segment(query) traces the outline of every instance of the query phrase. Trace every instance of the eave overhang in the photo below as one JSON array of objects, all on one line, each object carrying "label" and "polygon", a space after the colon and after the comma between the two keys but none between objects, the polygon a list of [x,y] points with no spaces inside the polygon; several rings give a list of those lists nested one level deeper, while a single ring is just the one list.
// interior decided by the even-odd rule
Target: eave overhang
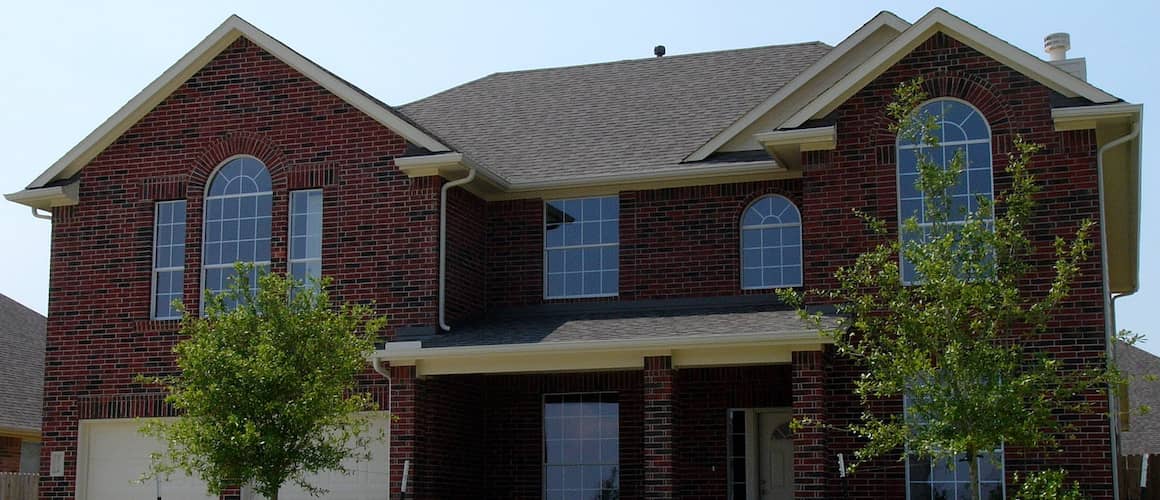
[{"label": "eave overhang", "polygon": [[642,369],[644,356],[672,355],[673,367],[724,366],[788,363],[793,351],[816,351],[833,342],[816,331],[808,330],[788,332],[670,337],[660,336],[638,339],[587,341],[576,341],[424,348],[421,341],[390,342],[372,354],[369,359],[388,363],[393,366],[415,366],[418,376],[479,373],[512,373]]},{"label": "eave overhang", "polygon": [[68,184],[37,188],[31,188],[3,195],[8,201],[28,206],[37,209],[49,211],[54,207],[71,206],[79,203],[79,182],[73,182]]},{"label": "eave overhang", "polygon": [[[1142,131],[1135,138],[1124,144],[1108,149],[1102,158],[1103,170],[1101,200],[1105,226],[1101,229],[1105,234],[1109,292],[1116,294],[1133,294],[1139,289],[1139,265]],[[1126,103],[1052,109],[1052,116],[1056,131],[1094,130],[1098,148],[1129,134],[1134,128],[1142,125],[1143,105]]]},{"label": "eave overhang", "polygon": [[831,126],[804,129],[782,130],[776,130],[755,134],[754,139],[772,156],[779,162],[787,165],[796,164],[799,160],[802,152],[835,150],[836,146],[836,128]]}]

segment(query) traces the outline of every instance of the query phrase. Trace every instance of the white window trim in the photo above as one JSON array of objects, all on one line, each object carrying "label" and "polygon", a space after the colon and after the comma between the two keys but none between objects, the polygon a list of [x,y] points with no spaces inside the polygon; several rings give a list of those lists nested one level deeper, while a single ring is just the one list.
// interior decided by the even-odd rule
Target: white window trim
[{"label": "white window trim", "polygon": [[[740,228],[738,232],[738,255],[739,271],[738,278],[742,290],[764,290],[788,288],[802,287],[804,280],[804,252],[803,227],[803,222],[793,223],[761,224],[748,226],[743,223],[737,224]],[[792,284],[749,286],[744,286],[744,270],[749,269],[761,269],[759,268],[746,268],[744,258],[744,232],[748,230],[758,230],[770,228],[783,228],[786,227],[798,227],[799,239],[798,249],[799,257],[799,266],[802,270],[800,279],[796,283]],[[766,198],[775,197],[783,198],[798,214],[798,219],[802,220],[800,208],[787,197],[775,194],[761,196],[755,199],[742,210],[740,220],[743,221],[746,214],[753,205]]]},{"label": "white window trim", "polygon": [[173,266],[162,268],[157,267],[157,234],[159,213],[161,205],[166,204],[186,203],[186,222],[185,224],[187,232],[188,210],[188,204],[183,200],[165,200],[154,203],[153,236],[151,248],[152,259],[150,306],[150,311],[149,315],[152,320],[163,321],[181,320],[181,315],[171,316],[157,316],[157,277],[158,273],[163,272],[182,271],[182,290],[184,291],[184,259],[186,251],[184,241],[183,246],[181,266]]},{"label": "white window trim", "polygon": [[[204,187],[203,198],[201,203],[202,217],[202,236],[200,244],[201,262],[199,289],[199,313],[205,315],[205,304],[204,295],[206,291],[206,270],[213,269],[232,268],[237,261],[226,264],[218,264],[210,265],[206,264],[205,248],[206,244],[206,230],[209,221],[206,215],[206,208],[210,199],[217,199],[236,198],[244,196],[256,196],[268,194],[273,198],[273,185],[271,181],[271,190],[262,192],[250,193],[242,195],[224,195],[210,196],[209,193],[214,181],[222,168],[233,160],[241,158],[251,158],[261,163],[266,170],[268,175],[270,175],[269,167],[263,161],[252,155],[246,154],[235,154],[221,161],[211,172]],[[268,270],[272,264],[271,260],[248,262],[256,267],[264,267]],[[273,214],[273,207],[271,207],[271,221]],[[271,230],[271,240],[273,235]]]},{"label": "white window trim", "polygon": [[[896,186],[896,203],[898,236],[900,244],[898,259],[899,273],[902,283],[907,286],[920,284],[921,280],[908,280],[904,274],[904,262],[902,248],[906,243],[903,234],[903,225],[908,216],[904,216],[902,208],[902,178],[900,157],[903,150],[930,149],[930,147],[922,144],[915,144],[901,145],[902,137],[896,134],[895,174]],[[968,106],[982,119],[987,132],[987,139],[969,139],[965,141],[953,141],[945,143],[940,142],[939,147],[956,146],[965,146],[973,144],[988,144],[991,153],[990,198],[993,202],[995,198],[994,181],[994,135],[988,119],[978,108],[969,102],[958,98],[950,97],[940,97],[926,100],[915,109],[920,110],[929,104],[940,101],[947,101],[954,102]],[[933,223],[918,222],[919,230],[932,227]],[[947,221],[953,225],[964,225],[966,221]],[[922,198],[924,205],[926,198],[925,193]],[[994,217],[990,219],[993,228]]]},{"label": "white window trim", "polygon": [[[288,197],[288,205],[287,242],[288,246],[287,253],[287,275],[291,274],[292,270],[294,264],[305,264],[317,262],[319,269],[319,275],[317,278],[321,279],[322,275],[322,225],[325,215],[325,196],[322,188],[311,188],[307,189],[291,190]],[[319,218],[320,223],[319,244],[318,258],[294,258],[293,254],[294,222],[294,195],[297,193],[310,193],[317,192],[323,205],[320,207]],[[303,285],[308,287],[310,283],[308,279]]]},{"label": "white window trim", "polygon": [[[619,297],[620,265],[620,255],[619,251],[620,235],[619,225],[620,219],[619,194],[604,196],[595,196],[576,198],[568,198],[548,200],[542,200],[542,219],[540,230],[542,241],[542,295],[544,300],[556,300],[594,298]],[[551,296],[549,292],[549,279],[548,258],[549,250],[564,250],[594,248],[604,248],[607,247],[617,247],[617,276],[618,280],[615,293],[584,294]],[[576,200],[617,198],[617,219],[600,219],[586,222],[617,222],[617,243],[612,243],[570,245],[548,248],[547,243],[547,208],[550,202],[560,202]],[[603,270],[601,270],[601,283],[603,284]]]}]

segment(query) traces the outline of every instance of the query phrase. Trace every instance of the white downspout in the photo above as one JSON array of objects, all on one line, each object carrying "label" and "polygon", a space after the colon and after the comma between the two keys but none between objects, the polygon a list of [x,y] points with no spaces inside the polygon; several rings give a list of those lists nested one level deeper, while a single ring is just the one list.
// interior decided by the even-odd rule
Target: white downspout
[{"label": "white downspout", "polygon": [[[1140,122],[1138,118],[1133,125],[1131,132],[1100,147],[1097,153],[1097,170],[1100,205],[1100,231],[1101,265],[1105,319],[1106,362],[1109,367],[1114,366],[1115,350],[1114,342],[1115,334],[1114,300],[1127,295],[1122,293],[1113,299],[1110,289],[1108,262],[1104,175],[1103,159],[1106,151],[1135,139],[1140,133]],[[1113,498],[1120,498],[1118,445],[1119,427],[1119,418],[1118,401],[1114,393],[1119,388],[1109,387],[1109,415],[1111,431],[1112,474]]]},{"label": "white downspout", "polygon": [[48,215],[42,215],[36,207],[31,207],[32,214],[35,218],[47,220],[52,220],[52,216],[50,212]]},{"label": "white downspout", "polygon": [[[393,433],[392,427],[393,411],[392,399],[393,385],[391,376],[388,370],[383,367],[381,358],[375,357],[372,360],[372,366],[374,370],[385,378],[388,382],[387,405],[388,418],[387,423],[388,426],[386,443],[388,456],[387,465],[387,480],[389,485],[390,481],[390,456],[393,452],[391,445]],[[389,495],[389,486],[388,487],[388,497]]]},{"label": "white downspout", "polygon": [[445,183],[441,188],[440,211],[439,272],[438,297],[438,322],[440,330],[447,331],[452,330],[445,320],[446,302],[445,298],[446,292],[446,255],[447,201],[450,188],[471,182],[476,177],[476,168],[468,166],[468,173],[466,177]]}]

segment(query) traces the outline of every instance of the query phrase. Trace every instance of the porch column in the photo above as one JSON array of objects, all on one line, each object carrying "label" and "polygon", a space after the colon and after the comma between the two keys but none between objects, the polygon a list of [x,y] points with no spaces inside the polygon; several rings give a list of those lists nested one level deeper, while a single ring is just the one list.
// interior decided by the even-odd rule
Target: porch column
[{"label": "porch column", "polygon": [[644,430],[643,434],[644,484],[644,499],[672,499],[674,490],[673,471],[673,449],[674,427],[673,415],[674,391],[674,378],[671,356],[650,356],[644,358],[643,404]]},{"label": "porch column", "polygon": [[[793,433],[794,449],[794,473],[795,499],[826,498],[827,466],[830,460],[826,445],[826,431],[820,425],[807,425]],[[794,351],[792,355],[792,411],[794,420],[807,419],[817,422],[826,422],[825,401],[825,353],[821,351]]]},{"label": "porch column", "polygon": [[401,498],[401,488],[405,463],[410,462],[407,499],[414,497],[415,459],[415,400],[417,379],[415,366],[391,366],[390,392],[392,420],[389,424],[389,440],[390,444],[389,455],[390,499]]}]

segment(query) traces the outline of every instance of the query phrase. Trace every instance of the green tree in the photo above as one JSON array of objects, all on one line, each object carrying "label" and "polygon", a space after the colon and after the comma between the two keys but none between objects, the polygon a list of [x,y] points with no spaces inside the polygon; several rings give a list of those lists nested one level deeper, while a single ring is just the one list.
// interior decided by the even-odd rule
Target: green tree
[{"label": "green tree", "polygon": [[228,289],[218,294],[207,293],[204,299],[204,317],[184,312],[180,331],[186,337],[174,349],[180,374],[151,380],[168,388],[167,400],[181,415],[173,422],[147,421],[141,432],[166,441],[166,452],[154,454],[148,477],[179,472],[206,480],[210,494],[218,494],[226,487],[250,484],[265,497],[276,500],[279,488],[290,480],[317,496],[326,492],[305,482],[305,474],[328,470],[344,471],[343,459],[367,459],[367,419],[358,413],[376,408],[370,395],[357,392],[356,377],[366,369],[366,356],[373,350],[373,340],[386,319],[374,316],[368,306],[346,304],[333,308],[328,297],[326,280],[307,287],[281,274],[257,273],[257,286],[251,289],[252,268],[239,264]]},{"label": "green tree", "polygon": [[[873,247],[836,272],[834,290],[808,292],[837,305],[841,318],[837,325],[821,321],[821,316],[803,313],[833,338],[837,351],[862,366],[864,373],[854,384],[865,408],[871,401],[906,396],[904,415],[882,415],[869,411],[847,429],[865,440],[856,456],[858,462],[904,449],[919,460],[944,460],[953,464],[956,456],[982,457],[1006,444],[1053,449],[1066,424],[1055,417],[1058,412],[1093,412],[1108,386],[1119,375],[1101,359],[1070,365],[1031,346],[1045,332],[1049,315],[1068,295],[1093,247],[1089,237],[1094,224],[1088,219],[1077,225],[1072,238],[1055,238],[1053,263],[1045,282],[1039,238],[1029,235],[1038,187],[1027,167],[1040,147],[1016,136],[1006,169],[1011,187],[993,200],[978,196],[978,210],[955,209],[950,194],[965,166],[961,150],[945,163],[935,161],[928,152],[938,148],[938,116],[923,116],[919,107],[927,98],[918,79],[900,84],[887,111],[899,136],[927,148],[917,148],[919,178],[915,187],[925,195],[925,224],[912,216],[901,222],[902,243],[881,218],[856,211],[874,237]],[[918,280],[906,285],[900,274],[899,256],[913,266]],[[978,460],[967,459],[975,499],[979,497]],[[800,306],[804,297],[787,290],[782,298]],[[795,425],[822,425],[805,420]]]}]

